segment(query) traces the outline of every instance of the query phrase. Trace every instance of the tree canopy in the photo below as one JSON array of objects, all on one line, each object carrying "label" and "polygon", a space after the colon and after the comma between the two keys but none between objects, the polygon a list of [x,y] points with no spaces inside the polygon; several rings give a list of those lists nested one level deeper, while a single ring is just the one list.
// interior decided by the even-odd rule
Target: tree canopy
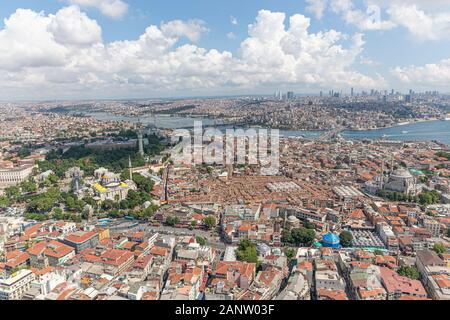
[{"label": "tree canopy", "polygon": [[351,247],[353,238],[353,235],[348,231],[342,231],[339,237],[340,237],[340,242],[343,247]]},{"label": "tree canopy", "polygon": [[208,229],[213,229],[216,225],[216,219],[212,216],[208,216],[203,219],[203,223],[207,226]]},{"label": "tree canopy", "polygon": [[253,263],[257,263],[258,261],[257,251],[256,248],[256,244],[247,239],[244,239],[240,241],[238,248],[236,251],[236,255],[239,261],[243,261]]},{"label": "tree canopy", "polygon": [[433,249],[436,253],[441,254],[446,252],[447,250],[447,249],[444,244],[440,243],[435,243],[433,247]]},{"label": "tree canopy", "polygon": [[397,271],[399,275],[407,277],[414,280],[418,280],[420,276],[419,272],[415,266],[401,266]]},{"label": "tree canopy", "polygon": [[301,228],[295,228],[289,231],[290,230],[283,230],[282,235],[282,242],[293,245],[298,246],[306,246],[308,247],[312,245],[314,241],[315,237],[315,231],[312,229],[308,229],[304,227],[299,227]]}]

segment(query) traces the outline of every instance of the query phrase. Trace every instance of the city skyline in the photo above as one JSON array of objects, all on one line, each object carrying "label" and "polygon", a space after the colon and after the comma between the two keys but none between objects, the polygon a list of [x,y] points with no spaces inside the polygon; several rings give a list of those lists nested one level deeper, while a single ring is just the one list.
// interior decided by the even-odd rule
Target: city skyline
[{"label": "city skyline", "polygon": [[124,0],[57,0],[32,1],[20,0],[0,3],[0,47],[9,49],[0,51],[0,100],[95,99],[126,99],[209,96],[270,95],[276,90],[292,91],[298,94],[326,93],[330,90],[349,92],[352,87],[356,92],[378,90],[408,92],[411,88],[415,91],[437,91],[449,94],[450,70],[448,56],[450,45],[445,39],[450,33],[450,5],[444,1],[398,0],[389,2],[381,0],[359,1],[342,0],[270,1],[247,1],[243,4],[233,1],[212,4],[207,1],[199,1],[189,4],[174,0],[161,5],[150,1]]}]

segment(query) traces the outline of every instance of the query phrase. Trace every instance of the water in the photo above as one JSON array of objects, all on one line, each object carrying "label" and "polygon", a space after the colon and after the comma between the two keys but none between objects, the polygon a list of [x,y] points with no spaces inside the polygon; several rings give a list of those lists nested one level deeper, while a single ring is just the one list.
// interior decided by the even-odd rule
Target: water
[{"label": "water", "polygon": [[[163,115],[156,115],[154,116],[146,116],[139,118],[140,122],[145,125],[154,124],[157,128],[166,129],[173,129],[182,128],[193,127],[194,121],[202,121],[203,126],[209,126],[214,124],[214,120],[209,118],[195,117],[186,117]],[[86,115],[94,117],[96,119],[106,121],[121,121],[138,122],[138,118],[136,117],[120,116],[105,112],[95,112],[91,113],[86,113]]]},{"label": "water", "polygon": [[[390,140],[413,141],[427,141],[436,140],[446,144],[450,144],[450,121],[437,120],[435,121],[419,122],[411,124],[373,130],[355,131],[345,131],[341,133],[343,137],[350,140],[363,139],[374,139],[385,138]],[[143,124],[153,124],[157,127],[171,129],[193,127],[195,121],[202,121],[203,127],[214,126],[214,119],[198,117],[186,117],[162,115],[141,117],[140,119]],[[321,131],[284,130],[280,130],[280,134],[285,137],[295,137],[316,138],[321,136],[325,132]],[[109,120],[137,122],[137,118],[133,117],[119,116],[104,112],[98,112],[87,114],[101,120]],[[226,127],[222,127],[224,130]]]},{"label": "water", "polygon": [[[419,122],[411,124],[373,130],[353,131],[348,130],[341,133],[344,138],[349,140],[366,139],[374,139],[385,138],[389,140],[414,141],[430,141],[435,140],[446,144],[450,144],[450,121],[437,120],[435,121]],[[325,132],[317,131],[289,131],[281,130],[280,133],[284,136],[303,136],[309,138],[316,138]]]},{"label": "water", "polygon": [[446,144],[450,144],[450,121],[437,120],[435,121],[420,122],[412,124],[374,130],[360,131],[347,131],[343,132],[342,137],[349,139],[360,139],[364,138],[375,139],[380,138],[384,136],[390,140],[415,141],[427,141],[436,140]]}]

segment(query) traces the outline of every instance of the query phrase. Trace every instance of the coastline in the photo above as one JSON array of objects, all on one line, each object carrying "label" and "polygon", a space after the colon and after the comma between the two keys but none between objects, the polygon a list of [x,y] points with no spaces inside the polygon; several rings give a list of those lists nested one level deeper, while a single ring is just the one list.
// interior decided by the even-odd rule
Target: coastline
[{"label": "coastline", "polygon": [[383,127],[371,128],[363,129],[365,128],[359,129],[344,129],[344,131],[352,132],[369,131],[373,131],[399,127],[421,123],[437,121],[443,120],[439,118],[434,118],[432,119],[414,119],[410,121],[406,122],[400,122],[390,125]]}]

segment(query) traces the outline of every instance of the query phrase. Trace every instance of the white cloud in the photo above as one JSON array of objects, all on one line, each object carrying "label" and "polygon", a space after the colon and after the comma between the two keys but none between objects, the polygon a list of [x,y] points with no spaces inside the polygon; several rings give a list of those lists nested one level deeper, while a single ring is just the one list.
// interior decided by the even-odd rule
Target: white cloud
[{"label": "white cloud", "polygon": [[317,19],[321,20],[326,9],[328,4],[328,0],[306,0],[306,2],[308,5],[306,8],[306,12],[309,12],[314,14]]},{"label": "white cloud", "polygon": [[0,52],[0,76],[1,98],[13,97],[85,97],[89,95],[94,97],[129,96],[138,95],[142,96],[187,93],[231,92],[238,90],[249,92],[285,84],[292,88],[347,87],[351,86],[368,88],[385,86],[385,81],[381,76],[370,77],[353,70],[353,65],[357,63],[364,46],[362,34],[355,34],[348,41],[346,35],[334,30],[315,33],[309,31],[310,19],[300,14],[289,17],[289,27],[285,27],[285,14],[263,10],[259,12],[255,22],[249,26],[249,35],[241,44],[238,54],[234,55],[228,51],[208,50],[192,44],[179,45],[180,38],[185,38],[192,42],[197,41],[206,30],[204,23],[197,21],[175,21],[149,26],[138,39],[106,43],[102,41],[98,24],[73,6],[50,15],[19,9],[5,21],[5,28],[0,30],[0,48],[9,48]]},{"label": "white cloud", "polygon": [[190,20],[186,22],[179,20],[175,20],[161,24],[161,31],[166,35],[170,37],[185,37],[194,42],[198,41],[202,34],[209,31],[205,26],[204,22],[200,20]]},{"label": "white cloud", "polygon": [[[388,30],[400,27],[406,28],[413,38],[421,41],[428,40],[439,40],[448,38],[450,35],[450,4],[448,0],[365,0],[364,2],[351,0],[329,0],[329,6],[332,11],[341,16],[346,23],[354,26],[361,30]],[[317,18],[321,16],[326,7],[326,0],[307,0],[310,5],[307,10],[316,14]],[[356,3],[360,3],[358,8]],[[383,15],[387,17],[384,20]]]},{"label": "white cloud", "polygon": [[344,21],[348,24],[353,25],[357,27],[362,30],[388,30],[393,28],[397,25],[391,21],[387,20],[382,20],[380,7],[373,5],[368,5],[365,11],[363,11],[355,8],[353,0],[331,0],[330,6],[332,10],[336,13],[341,15]]},{"label": "white cloud", "polygon": [[95,20],[92,20],[76,6],[71,6],[61,9],[55,16],[50,15],[51,22],[48,28],[53,35],[56,41],[61,44],[88,45],[99,42],[101,42],[101,34],[102,32],[100,27]]},{"label": "white cloud", "polygon": [[361,54],[360,59],[360,63],[364,65],[371,66],[379,66],[380,64],[379,62],[375,61],[368,57],[362,56]]},{"label": "white cloud", "polygon": [[405,27],[410,32],[412,36],[419,40],[438,40],[450,37],[450,11],[447,12],[428,14],[424,11],[418,8],[416,5],[408,6],[392,5],[387,10],[392,21],[398,25]]},{"label": "white cloud", "polygon": [[408,67],[397,67],[392,69],[391,72],[395,77],[405,84],[412,85],[419,87],[426,88],[443,88],[449,91],[450,87],[450,59],[446,59],[433,64],[428,64],[421,66],[417,66],[413,65]]},{"label": "white cloud", "polygon": [[232,32],[228,32],[230,33],[227,33],[227,38],[231,40],[232,40],[236,39],[236,35]]},{"label": "white cloud", "polygon": [[128,4],[121,0],[68,0],[69,3],[79,5],[85,7],[93,7],[98,9],[103,14],[112,18],[119,18],[123,16],[127,12],[128,8]]},{"label": "white cloud", "polygon": [[53,35],[48,29],[52,19],[34,11],[25,9],[19,9],[4,21],[5,27],[0,32],[0,48],[4,48],[0,52],[0,69],[7,70],[15,70],[28,67],[53,66],[63,66],[66,60],[68,49],[63,45],[56,42]]},{"label": "white cloud", "polygon": [[230,18],[230,23],[233,25],[237,25],[239,24],[237,18],[235,18],[235,17],[231,15]]}]

